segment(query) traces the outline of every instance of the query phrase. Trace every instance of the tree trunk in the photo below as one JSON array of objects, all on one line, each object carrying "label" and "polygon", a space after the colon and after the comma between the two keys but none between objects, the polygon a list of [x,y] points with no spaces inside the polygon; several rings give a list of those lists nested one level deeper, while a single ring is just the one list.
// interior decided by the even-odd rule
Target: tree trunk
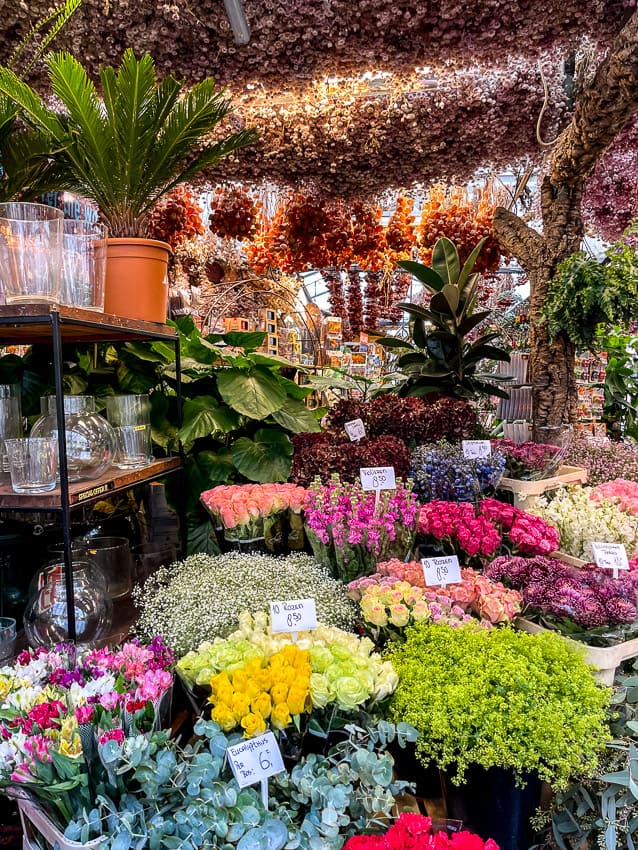
[{"label": "tree trunk", "polygon": [[561,261],[580,249],[583,236],[581,208],[584,181],[618,134],[638,108],[638,12],[634,12],[616,39],[612,48],[577,103],[571,122],[558,138],[552,153],[549,175],[544,179],[541,189],[543,235],[529,227],[508,209],[497,208],[494,218],[495,233],[503,246],[518,259],[530,282],[530,376],[533,399],[533,418],[535,430],[575,422],[577,418],[577,388],[575,378],[575,347],[563,333],[553,340],[549,339],[541,311],[551,281]]}]

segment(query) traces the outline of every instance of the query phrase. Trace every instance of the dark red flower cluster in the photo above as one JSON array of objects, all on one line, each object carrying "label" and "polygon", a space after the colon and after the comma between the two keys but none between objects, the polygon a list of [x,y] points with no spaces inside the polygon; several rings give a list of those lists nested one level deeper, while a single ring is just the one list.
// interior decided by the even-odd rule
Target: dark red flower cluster
[{"label": "dark red flower cluster", "polygon": [[364,835],[351,837],[344,846],[344,850],[499,850],[498,845],[491,839],[484,841],[478,835],[465,831],[449,835],[443,831],[433,832],[431,818],[414,813],[402,813],[384,835]]},{"label": "dark red flower cluster", "polygon": [[307,487],[317,476],[326,482],[333,473],[338,473],[342,481],[351,483],[359,480],[359,472],[362,467],[381,466],[393,466],[397,477],[406,478],[409,468],[409,450],[403,441],[393,436],[383,436],[373,439],[365,439],[354,443],[341,441],[331,433],[324,433],[311,436],[325,439],[308,441],[306,434],[294,435],[292,439],[294,450],[290,481]]},{"label": "dark red flower cluster", "polygon": [[476,414],[469,402],[434,393],[424,397],[402,397],[392,394],[380,395],[368,402],[353,400],[340,400],[330,411],[326,419],[327,429],[342,436],[344,423],[360,417],[364,423],[367,436],[372,438],[390,434],[399,438],[409,445],[419,445],[440,440],[444,438],[453,443],[469,438],[474,434],[477,422]]}]

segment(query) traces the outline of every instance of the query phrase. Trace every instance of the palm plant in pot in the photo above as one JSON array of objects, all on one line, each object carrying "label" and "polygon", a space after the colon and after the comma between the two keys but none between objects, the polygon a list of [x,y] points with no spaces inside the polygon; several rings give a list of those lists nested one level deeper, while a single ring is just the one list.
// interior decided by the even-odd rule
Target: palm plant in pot
[{"label": "palm plant in pot", "polygon": [[[149,214],[157,200],[179,184],[218,164],[225,156],[257,140],[254,130],[243,130],[223,136],[218,127],[231,110],[231,102],[209,77],[188,90],[172,74],[158,82],[153,59],[147,54],[138,59],[130,48],[124,53],[119,68],[101,67],[99,73],[102,96],[82,65],[70,53],[52,53],[46,59],[51,93],[62,103],[62,110],[51,109],[46,100],[7,67],[0,67],[0,93],[16,105],[24,122],[51,139],[59,186],[96,202],[102,220],[109,230],[105,311],[127,317],[157,321],[165,321],[167,296],[166,271],[170,248],[166,243],[147,239]],[[144,269],[149,263],[155,274],[145,284]],[[150,257],[147,263],[143,258],[148,250]],[[121,260],[129,254],[132,260]]]}]

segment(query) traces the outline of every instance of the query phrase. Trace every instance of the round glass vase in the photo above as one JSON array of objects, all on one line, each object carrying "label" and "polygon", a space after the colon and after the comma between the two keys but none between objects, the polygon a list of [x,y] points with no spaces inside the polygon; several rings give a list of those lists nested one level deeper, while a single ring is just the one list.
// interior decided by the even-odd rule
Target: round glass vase
[{"label": "round glass vase", "polygon": [[[95,397],[67,395],[64,400],[66,439],[67,468],[69,481],[91,480],[99,478],[112,464],[115,453],[116,442],[114,430],[106,419],[95,411]],[[56,396],[49,396],[41,401],[46,405],[47,412],[34,422],[31,433],[32,437],[57,437]]]},{"label": "round glass vase", "polygon": [[[40,584],[28,601],[23,620],[26,637],[31,646],[50,646],[69,641],[69,625],[67,607],[66,573],[64,564],[46,566],[40,573]],[[87,562],[77,561],[72,563],[76,642],[82,646],[96,646],[107,637],[112,624],[112,604],[105,587],[93,584],[93,565]]]}]

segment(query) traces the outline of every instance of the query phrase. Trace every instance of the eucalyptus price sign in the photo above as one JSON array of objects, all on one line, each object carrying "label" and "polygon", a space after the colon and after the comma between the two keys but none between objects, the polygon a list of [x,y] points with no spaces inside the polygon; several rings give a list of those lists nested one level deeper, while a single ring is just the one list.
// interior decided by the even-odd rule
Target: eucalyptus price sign
[{"label": "eucalyptus price sign", "polygon": [[273,732],[269,731],[261,735],[228,747],[226,752],[234,776],[241,789],[260,782],[262,799],[265,808],[268,808],[268,778],[280,773],[285,770],[281,753]]},{"label": "eucalyptus price sign", "polygon": [[460,583],[462,579],[458,557],[454,555],[421,559],[426,586],[440,586],[444,587],[448,584]]},{"label": "eucalyptus price sign", "polygon": [[358,441],[366,437],[365,427],[363,421],[359,418],[345,423],[344,428],[351,442],[352,441]]},{"label": "eucalyptus price sign", "polygon": [[295,632],[312,630],[317,628],[316,604],[314,599],[295,600],[270,602],[271,616],[271,629],[273,633],[284,632]]},{"label": "eucalyptus price sign", "polygon": [[470,459],[481,459],[490,457],[492,452],[491,448],[491,444],[489,440],[462,440],[462,449],[464,457]]},{"label": "eucalyptus price sign", "polygon": [[627,554],[625,546],[621,544],[598,542],[592,542],[591,544],[595,562],[598,567],[602,569],[611,569],[613,572],[613,577],[618,579],[619,571],[624,570],[629,570],[629,566]]}]

